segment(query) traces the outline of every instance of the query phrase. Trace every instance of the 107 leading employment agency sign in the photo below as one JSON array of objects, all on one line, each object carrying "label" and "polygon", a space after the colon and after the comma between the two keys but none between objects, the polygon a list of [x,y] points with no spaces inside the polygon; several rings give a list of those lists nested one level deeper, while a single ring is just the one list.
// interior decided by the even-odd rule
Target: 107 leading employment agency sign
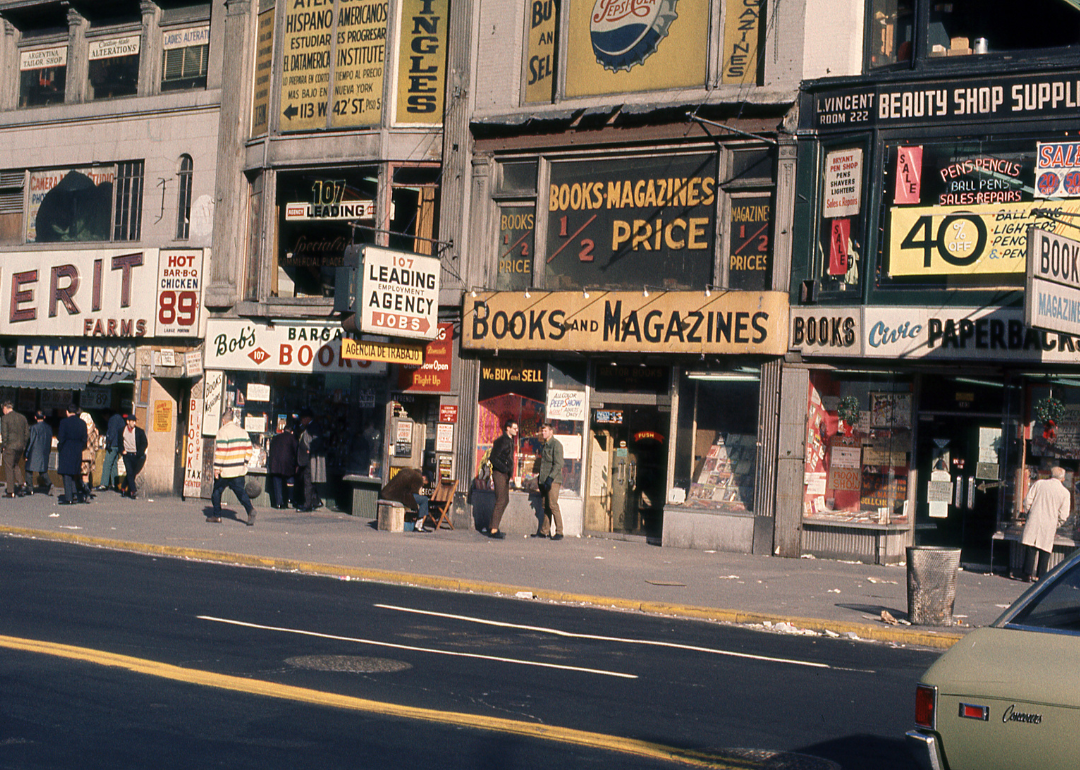
[{"label": "107 leading employment agency sign", "polygon": [[357,273],[359,284],[357,293],[360,319],[359,328],[362,333],[433,340],[438,334],[437,320],[441,264],[439,259],[366,245],[362,250],[361,266]]}]

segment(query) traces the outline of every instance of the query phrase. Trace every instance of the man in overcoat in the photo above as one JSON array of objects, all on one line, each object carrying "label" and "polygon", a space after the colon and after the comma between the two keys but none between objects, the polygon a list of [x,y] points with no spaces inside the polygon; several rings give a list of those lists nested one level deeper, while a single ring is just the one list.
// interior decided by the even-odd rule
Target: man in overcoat
[{"label": "man in overcoat", "polygon": [[87,426],[79,416],[79,408],[74,404],[69,404],[66,410],[67,416],[60,422],[58,432],[58,460],[57,471],[64,481],[64,496],[57,499],[59,504],[69,504],[89,501],[82,495],[76,493],[80,486],[82,471],[82,454],[87,442],[88,435]]},{"label": "man in overcoat", "polygon": [[35,414],[35,423],[30,429],[26,452],[27,489],[30,494],[34,494],[33,474],[37,474],[40,481],[40,490],[47,495],[51,494],[51,481],[48,470],[53,435],[50,427],[43,412],[39,411]]},{"label": "man in overcoat", "polygon": [[2,404],[2,417],[0,417],[0,435],[2,442],[2,463],[6,482],[5,497],[12,498],[24,495],[25,477],[22,464],[29,435],[29,428],[25,416],[14,410],[13,402],[7,401]]},{"label": "man in overcoat", "polygon": [[[1066,474],[1062,467],[1055,466],[1051,470],[1051,478],[1035,481],[1024,500],[1023,507],[1027,514],[1027,520],[1023,529],[1022,542],[1026,549],[1024,571],[1024,579],[1031,583],[1036,578],[1041,579],[1047,572],[1057,530],[1068,518],[1071,508],[1071,494],[1062,482]],[[1039,564],[1036,571],[1036,557]]]}]

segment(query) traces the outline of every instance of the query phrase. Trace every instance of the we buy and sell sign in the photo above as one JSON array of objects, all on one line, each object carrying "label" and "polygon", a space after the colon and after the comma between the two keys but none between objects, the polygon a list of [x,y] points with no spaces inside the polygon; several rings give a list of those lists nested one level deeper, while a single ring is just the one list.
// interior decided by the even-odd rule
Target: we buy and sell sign
[{"label": "we buy and sell sign", "polygon": [[359,330],[364,333],[434,340],[438,333],[437,318],[439,290],[440,261],[435,258],[366,245],[362,250],[361,269],[357,271],[360,285],[357,292],[360,318]]}]

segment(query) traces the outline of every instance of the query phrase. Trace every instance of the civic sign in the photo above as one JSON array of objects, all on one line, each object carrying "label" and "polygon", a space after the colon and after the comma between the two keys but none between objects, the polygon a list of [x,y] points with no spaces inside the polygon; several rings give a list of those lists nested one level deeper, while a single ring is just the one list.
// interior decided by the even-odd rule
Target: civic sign
[{"label": "civic sign", "polygon": [[361,257],[361,268],[357,271],[360,285],[357,293],[360,319],[359,328],[362,333],[424,339],[434,339],[438,333],[437,317],[441,263],[440,259],[365,245]]},{"label": "civic sign", "polygon": [[1025,323],[1034,328],[1080,335],[1080,242],[1033,226],[1028,232],[1027,255],[1027,279],[1024,312]]}]

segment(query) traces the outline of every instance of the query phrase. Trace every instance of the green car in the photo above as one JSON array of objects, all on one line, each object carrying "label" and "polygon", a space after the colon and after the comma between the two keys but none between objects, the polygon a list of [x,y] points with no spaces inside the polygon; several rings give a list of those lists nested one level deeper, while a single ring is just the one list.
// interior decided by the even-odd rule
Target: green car
[{"label": "green car", "polygon": [[975,630],[951,648],[926,671],[916,689],[916,728],[906,734],[920,767],[936,770],[993,770],[997,768],[1080,768],[1080,551],[1076,552],[1019,598],[998,620],[988,627]]}]

